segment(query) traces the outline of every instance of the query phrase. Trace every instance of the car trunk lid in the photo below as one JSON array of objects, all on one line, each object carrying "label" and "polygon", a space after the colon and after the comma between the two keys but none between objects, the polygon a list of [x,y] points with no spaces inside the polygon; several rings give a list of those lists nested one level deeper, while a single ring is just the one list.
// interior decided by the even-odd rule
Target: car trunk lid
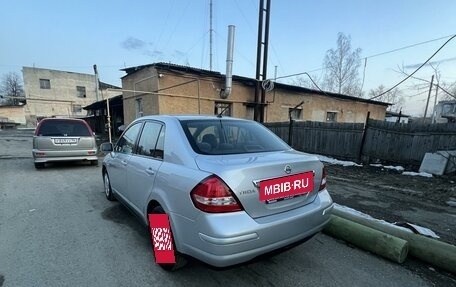
[{"label": "car trunk lid", "polygon": [[318,192],[322,175],[322,163],[314,156],[290,150],[289,151],[215,156],[198,155],[195,160],[200,169],[217,175],[230,187],[248,214],[253,218],[263,217],[297,208],[313,202]]}]

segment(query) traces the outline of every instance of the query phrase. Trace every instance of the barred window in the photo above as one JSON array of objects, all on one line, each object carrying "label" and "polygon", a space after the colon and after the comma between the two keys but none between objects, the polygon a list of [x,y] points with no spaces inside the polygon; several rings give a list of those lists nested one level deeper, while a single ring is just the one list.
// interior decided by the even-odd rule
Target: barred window
[{"label": "barred window", "polygon": [[232,112],[231,111],[232,105],[231,103],[219,102],[215,102],[214,114],[217,115],[227,116],[231,116]]}]

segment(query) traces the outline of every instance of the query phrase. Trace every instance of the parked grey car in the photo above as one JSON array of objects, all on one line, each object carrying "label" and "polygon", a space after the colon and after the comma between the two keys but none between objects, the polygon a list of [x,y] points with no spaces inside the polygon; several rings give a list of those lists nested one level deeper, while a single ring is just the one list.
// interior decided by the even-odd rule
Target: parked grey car
[{"label": "parked grey car", "polygon": [[33,147],[32,152],[36,169],[43,168],[47,162],[68,161],[89,161],[93,166],[98,164],[97,150],[98,151],[94,135],[87,123],[83,120],[79,119],[61,118],[47,118],[40,121],[35,131],[33,139]]},{"label": "parked grey car", "polygon": [[114,147],[109,143],[102,144],[102,151],[109,152],[104,159],[102,171],[106,196],[109,200],[118,199],[137,215],[145,225],[149,226],[148,214],[166,213],[169,217],[174,246],[176,264],[160,264],[166,269],[177,269],[183,265],[188,255],[214,266],[223,267],[245,262],[263,254],[304,241],[319,232],[329,220],[333,202],[326,188],[326,177],[323,165],[315,156],[295,151],[265,127],[253,121],[218,116],[146,116],[133,121],[124,132]]}]

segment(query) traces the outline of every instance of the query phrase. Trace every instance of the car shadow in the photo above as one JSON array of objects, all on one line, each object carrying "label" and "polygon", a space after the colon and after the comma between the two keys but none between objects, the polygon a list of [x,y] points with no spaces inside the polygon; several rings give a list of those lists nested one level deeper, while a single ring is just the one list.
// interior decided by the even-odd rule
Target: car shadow
[{"label": "car shadow", "polygon": [[52,162],[46,163],[44,168],[39,169],[41,172],[41,170],[52,169],[65,169],[84,168],[91,167],[96,168],[102,165],[99,162],[99,166],[93,165],[88,161],[64,161],[58,162]]}]

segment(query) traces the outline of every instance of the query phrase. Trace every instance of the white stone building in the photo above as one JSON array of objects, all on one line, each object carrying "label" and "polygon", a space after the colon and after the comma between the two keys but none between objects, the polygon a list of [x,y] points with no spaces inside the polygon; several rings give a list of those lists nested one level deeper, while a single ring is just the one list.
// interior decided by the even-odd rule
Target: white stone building
[{"label": "white stone building", "polygon": [[22,67],[25,95],[27,103],[25,107],[25,115],[28,126],[34,126],[41,119],[47,117],[69,117],[78,118],[86,116],[86,112],[83,107],[91,104],[96,101],[115,96],[120,92],[110,91],[107,88],[120,89],[117,87],[106,84],[100,82],[98,95],[96,91],[96,79],[95,75],[31,67]]}]

